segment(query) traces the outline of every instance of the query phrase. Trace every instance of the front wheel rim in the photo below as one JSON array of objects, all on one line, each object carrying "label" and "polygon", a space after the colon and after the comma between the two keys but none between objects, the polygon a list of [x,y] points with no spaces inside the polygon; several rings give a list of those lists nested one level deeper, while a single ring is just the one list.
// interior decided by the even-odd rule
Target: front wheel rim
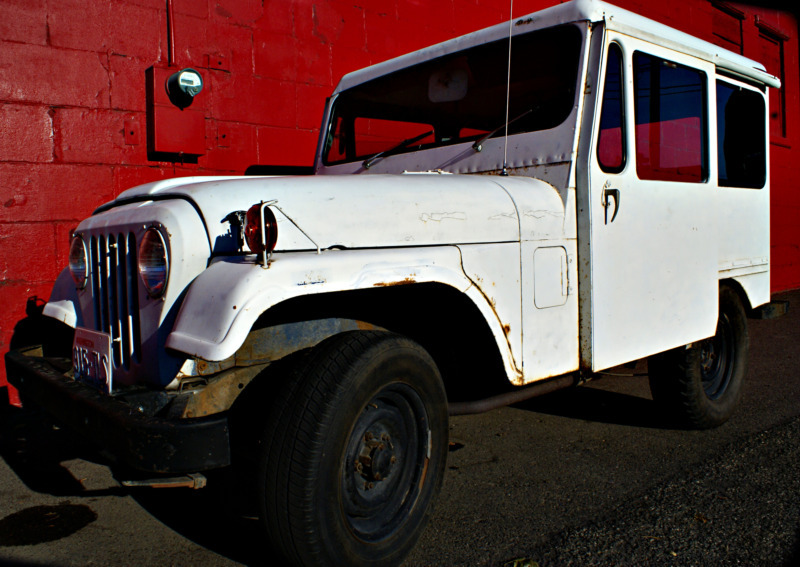
[{"label": "front wheel rim", "polygon": [[341,478],[341,486],[345,519],[350,530],[362,541],[374,542],[386,538],[401,528],[417,504],[427,472],[429,457],[430,432],[427,411],[418,393],[408,385],[398,383],[384,387],[363,408],[353,428],[347,445]]}]

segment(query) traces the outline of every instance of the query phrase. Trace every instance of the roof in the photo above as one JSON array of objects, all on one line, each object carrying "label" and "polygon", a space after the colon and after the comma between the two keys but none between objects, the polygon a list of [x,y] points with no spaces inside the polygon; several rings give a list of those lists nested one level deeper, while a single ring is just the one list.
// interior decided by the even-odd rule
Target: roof
[{"label": "roof", "polygon": [[[719,68],[773,87],[780,87],[780,81],[767,73],[761,64],[708,42],[611,4],[597,0],[573,0],[525,16],[513,18],[512,35],[574,22],[604,22],[607,29],[633,36],[711,62]],[[355,71],[344,76],[334,92],[338,93],[372,79],[419,63],[463,50],[472,46],[487,43],[508,37],[509,31],[509,22],[505,22],[368,67]]]}]

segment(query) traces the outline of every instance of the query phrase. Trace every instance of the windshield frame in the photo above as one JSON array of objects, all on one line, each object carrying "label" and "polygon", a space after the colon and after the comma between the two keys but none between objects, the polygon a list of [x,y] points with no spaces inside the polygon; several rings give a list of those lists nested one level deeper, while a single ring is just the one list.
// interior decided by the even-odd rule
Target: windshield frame
[{"label": "windshield frame", "polygon": [[[564,60],[564,55],[559,59],[558,53],[564,50],[563,41],[551,41],[556,37],[572,43],[569,55],[571,64],[568,72],[561,75],[561,92],[568,92],[569,96],[559,100],[560,110],[556,120],[531,127],[520,120],[509,130],[510,137],[527,136],[548,132],[560,139],[569,133],[569,139],[555,144],[555,155],[543,156],[538,151],[527,156],[517,151],[517,167],[570,159],[574,134],[574,123],[580,102],[585,71],[585,58],[589,25],[585,20],[525,31],[515,34],[512,46],[513,75],[520,75],[528,68],[519,63],[532,61],[530,48],[545,44],[553,57],[539,57],[539,77],[531,77],[529,73],[522,77],[543,93],[558,92],[542,80],[542,69],[551,70]],[[484,63],[491,60],[484,53],[508,52],[508,37],[441,54],[419,63],[378,76],[342,91],[329,102],[324,134],[321,138],[317,157],[318,171],[332,168],[337,170],[329,173],[339,173],[344,165],[349,173],[362,172],[364,168],[352,170],[364,161],[392,147],[388,141],[386,148],[377,148],[373,151],[358,151],[351,149],[341,157],[330,159],[330,152],[343,105],[352,104],[353,96],[389,84],[404,76],[418,76],[417,88],[438,69],[471,56]],[[482,130],[476,130],[471,135],[445,139],[440,135],[433,143],[429,140],[390,151],[394,161],[415,153],[438,154],[440,158],[431,158],[438,168],[458,173],[495,169],[500,165],[486,165],[486,154],[476,161],[468,158],[482,149],[486,152],[495,148],[497,139],[502,139],[505,108],[505,70],[502,70],[502,104],[496,95],[494,106],[483,121]],[[491,133],[490,139],[477,148],[471,148],[474,142]],[[390,172],[395,168],[386,169],[377,167],[386,161],[387,155],[377,161],[372,168]],[[415,136],[399,134],[395,145]],[[521,106],[512,102],[511,116]],[[505,69],[506,56],[496,66]],[[352,125],[359,117],[354,114],[348,118]],[[530,145],[521,141],[519,150]],[[523,109],[518,115],[528,115],[527,109]],[[469,153],[462,150],[465,145],[470,149]],[[427,158],[420,160],[427,163],[432,160]],[[424,124],[428,130],[432,124]]]}]

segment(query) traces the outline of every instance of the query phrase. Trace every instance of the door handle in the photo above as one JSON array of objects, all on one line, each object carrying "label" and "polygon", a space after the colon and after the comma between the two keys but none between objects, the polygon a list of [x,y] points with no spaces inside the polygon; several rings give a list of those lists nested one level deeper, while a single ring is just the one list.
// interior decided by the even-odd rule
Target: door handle
[{"label": "door handle", "polygon": [[[602,205],[605,211],[605,224],[613,223],[617,215],[620,204],[620,193],[619,189],[609,188],[605,185],[602,192]],[[614,209],[611,220],[608,220],[609,196],[613,197],[614,201]]]}]

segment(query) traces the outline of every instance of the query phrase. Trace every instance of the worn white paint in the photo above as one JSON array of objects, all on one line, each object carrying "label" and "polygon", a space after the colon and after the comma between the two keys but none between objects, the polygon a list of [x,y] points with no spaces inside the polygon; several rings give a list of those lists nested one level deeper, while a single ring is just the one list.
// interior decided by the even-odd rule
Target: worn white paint
[{"label": "worn white paint", "polygon": [[[769,300],[769,181],[763,190],[717,188],[713,97],[709,100],[709,183],[642,182],[636,175],[633,155],[628,155],[628,168],[613,176],[600,171],[594,159],[605,50],[611,38],[622,45],[628,59],[636,48],[704,71],[711,94],[719,68],[774,87],[778,83],[759,64],[626,11],[595,0],[576,0],[515,21],[514,34],[571,22],[581,29],[584,40],[574,109],[562,125],[546,131],[513,135],[509,139],[509,169],[518,176],[442,174],[496,172],[502,166],[503,138],[485,140],[480,154],[468,143],[376,159],[367,176],[360,162],[324,168],[318,154],[317,173],[314,177],[186,178],[155,182],[129,190],[77,227],[81,234],[143,232],[147,226],[159,225],[167,237],[173,267],[164,300],[140,297],[143,320],[149,321],[142,340],[153,346],[159,325],[170,350],[210,360],[221,360],[235,353],[260,315],[278,303],[297,296],[435,281],[465,294],[477,307],[489,326],[511,383],[520,384],[577,370],[581,360],[588,369],[598,370],[710,336],[715,331],[718,279],[732,278],[739,282],[754,307]],[[228,215],[268,200],[278,222],[277,248],[267,269],[259,267],[254,256],[241,255]],[[458,50],[504,37],[509,27],[503,24],[350,74],[337,86],[337,93],[375,77]],[[44,313],[72,325],[82,325],[93,309],[88,291],[76,292],[67,273],[61,275]],[[621,196],[618,218],[607,223],[601,197],[604,188],[615,188]],[[182,359],[162,351],[146,372],[163,373],[180,366]],[[628,149],[634,148],[631,100],[628,96]]]}]

